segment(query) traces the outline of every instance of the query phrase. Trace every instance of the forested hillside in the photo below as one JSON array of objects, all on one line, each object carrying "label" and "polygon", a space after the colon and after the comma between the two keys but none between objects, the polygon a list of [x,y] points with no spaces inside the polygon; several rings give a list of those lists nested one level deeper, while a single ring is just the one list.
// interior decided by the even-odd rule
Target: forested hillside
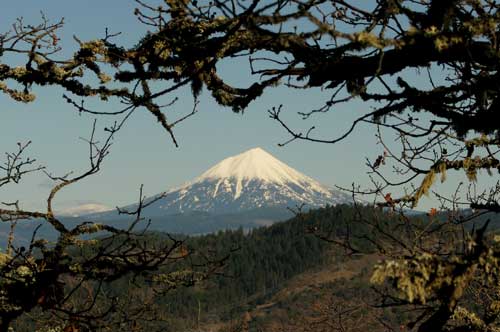
[{"label": "forested hillside", "polygon": [[[387,229],[397,236],[398,232],[404,232],[396,221],[400,217],[397,213],[363,206],[340,205],[333,207],[327,207],[298,214],[292,219],[262,228],[230,230],[194,237],[156,232],[149,233],[142,245],[150,248],[173,241],[184,241],[169,270],[163,268],[152,278],[128,275],[102,284],[87,283],[79,290],[82,303],[73,300],[68,306],[82,307],[82,315],[86,315],[85,306],[98,288],[104,289],[92,309],[92,314],[105,313],[111,308],[118,308],[118,317],[111,315],[104,323],[105,329],[96,326],[95,331],[111,331],[159,329],[167,331],[283,331],[291,329],[301,331],[329,331],[329,326],[348,325],[352,331],[362,331],[367,328],[374,331],[384,331],[387,326],[395,327],[409,323],[415,317],[413,312],[402,312],[397,308],[374,306],[380,295],[372,289],[370,282],[373,266],[381,257],[374,246],[370,240],[375,232],[383,232]],[[47,326],[48,317],[47,312],[36,311],[17,319],[15,332],[39,330],[38,326]],[[75,249],[74,256],[91,256],[102,247],[116,245],[103,237],[92,245]],[[438,216],[433,226],[423,214],[406,221],[426,227],[438,227],[447,218],[443,213]],[[207,262],[218,262],[218,266],[207,273],[201,272]],[[81,281],[67,278],[63,283],[70,289]],[[375,229],[365,220],[378,220]],[[341,246],[348,236],[351,247]],[[354,248],[362,249],[364,254],[353,252]]]},{"label": "forested hillside", "polygon": [[[194,265],[199,264],[206,259],[219,258],[223,261],[221,269],[217,270],[204,281],[192,287],[189,282],[184,283],[186,287],[177,287],[169,290],[148,306],[150,321],[140,321],[141,326],[169,326],[175,330],[198,328],[198,325],[222,326],[226,323],[239,320],[241,316],[265,303],[286,287],[288,281],[306,272],[313,273],[327,267],[342,271],[345,260],[342,249],[332,245],[320,237],[340,237],[345,231],[347,225],[357,218],[360,213],[383,214],[370,208],[341,205],[334,207],[328,207],[301,214],[285,222],[276,223],[272,226],[249,230],[231,230],[195,237],[187,237],[180,235],[171,236],[164,233],[151,233],[148,237],[149,245],[171,240],[171,237],[178,239],[185,238],[184,250],[198,254],[193,257]],[[111,297],[116,298],[116,305],[127,306],[129,311],[140,301],[150,301],[152,292],[159,291],[150,280],[126,277],[102,286],[108,288],[107,294],[113,294],[108,299],[97,299],[103,302],[101,307],[106,308]],[[37,319],[43,318],[43,314],[36,314],[17,320],[18,331],[31,331]],[[182,271],[183,261],[171,269]],[[67,280],[67,285],[73,284],[77,281]],[[85,250],[95,250],[89,247],[81,252],[85,256]],[[110,322],[109,328],[114,328]]]}]

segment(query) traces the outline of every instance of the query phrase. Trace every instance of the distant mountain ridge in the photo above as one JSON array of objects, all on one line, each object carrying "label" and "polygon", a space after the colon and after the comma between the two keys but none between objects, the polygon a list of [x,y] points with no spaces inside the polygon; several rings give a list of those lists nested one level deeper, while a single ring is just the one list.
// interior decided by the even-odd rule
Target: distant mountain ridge
[{"label": "distant mountain ridge", "polygon": [[[238,155],[226,158],[190,182],[178,188],[168,191],[163,198],[149,206],[144,213],[150,216],[164,216],[196,211],[201,211],[216,214],[225,214],[270,207],[293,207],[304,204],[309,208],[347,203],[353,200],[349,195],[329,188],[283,163],[261,148],[253,148]],[[130,204],[129,208],[135,206]]]}]

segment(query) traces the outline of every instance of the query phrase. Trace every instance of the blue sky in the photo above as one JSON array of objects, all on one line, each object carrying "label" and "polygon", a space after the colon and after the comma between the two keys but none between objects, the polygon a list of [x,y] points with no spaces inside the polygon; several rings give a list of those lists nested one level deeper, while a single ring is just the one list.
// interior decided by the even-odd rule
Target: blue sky
[{"label": "blue sky", "polygon": [[[175,131],[180,147],[174,147],[167,134],[150,115],[143,111],[136,113],[117,137],[102,172],[63,191],[56,201],[58,210],[95,201],[111,207],[127,204],[136,200],[139,184],[144,184],[146,194],[152,195],[192,179],[221,159],[257,146],[263,148],[287,164],[327,185],[349,186],[354,181],[361,184],[367,184],[365,157],[375,159],[382,149],[375,144],[374,129],[363,125],[350,138],[336,145],[297,142],[280,148],[276,144],[289,139],[283,129],[266,114],[270,107],[283,104],[285,115],[292,127],[301,129],[315,124],[323,137],[337,137],[349,127],[352,120],[367,110],[367,106],[360,103],[353,103],[330,114],[321,114],[306,123],[295,113],[320,106],[329,93],[318,89],[306,91],[275,88],[250,105],[244,114],[235,114],[229,109],[217,106],[206,92],[202,95],[198,114],[181,124]],[[79,137],[88,137],[94,116],[79,115],[61,99],[62,91],[55,88],[36,88],[37,100],[30,104],[18,104],[0,94],[2,118],[0,122],[0,151],[10,151],[18,141],[33,140],[30,153],[54,175],[81,170],[87,165],[87,146]],[[54,21],[64,16],[65,24],[61,36],[61,45],[68,51],[76,50],[75,35],[84,40],[102,37],[106,26],[112,32],[123,32],[116,41],[132,46],[146,30],[133,16],[134,2],[130,0],[73,1],[53,0],[10,0],[0,2],[1,21],[0,31],[6,31],[15,19],[22,16],[26,22],[38,22],[41,10]],[[4,201],[20,200],[22,207],[29,209],[43,208],[50,186],[48,178],[41,174],[27,176],[21,185],[11,185],[0,189],[0,199]],[[221,69],[232,82],[244,85],[248,66],[246,62],[224,63]],[[175,95],[181,99],[167,114],[174,118],[190,111],[194,103],[188,91],[181,91]],[[113,102],[99,107],[110,110],[119,106]],[[98,118],[98,124],[102,130],[109,119]]]}]

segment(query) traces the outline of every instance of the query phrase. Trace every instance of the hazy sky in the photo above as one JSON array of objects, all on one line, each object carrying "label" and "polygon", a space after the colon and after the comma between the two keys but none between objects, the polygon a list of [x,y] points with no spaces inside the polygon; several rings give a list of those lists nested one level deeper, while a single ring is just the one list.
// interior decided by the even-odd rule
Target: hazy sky
[{"label": "hazy sky", "polygon": [[[284,103],[284,112],[294,128],[307,128],[314,123],[325,137],[334,137],[343,133],[355,116],[361,114],[368,107],[356,102],[327,115],[321,114],[306,123],[295,113],[320,106],[329,94],[318,89],[308,91],[277,88],[267,92],[264,97],[251,104],[244,114],[233,114],[230,109],[217,106],[205,91],[202,96],[198,114],[180,125],[175,131],[180,147],[175,148],[165,131],[158,125],[154,118],[144,111],[136,113],[116,138],[109,157],[105,162],[102,172],[61,192],[57,201],[59,210],[90,202],[100,203],[111,207],[135,202],[140,184],[144,184],[146,194],[152,195],[192,179],[221,159],[257,146],[263,148],[287,164],[327,185],[349,186],[354,181],[363,184],[368,183],[364,157],[375,159],[382,149],[375,144],[374,128],[360,127],[352,137],[337,145],[327,145],[299,142],[280,148],[276,144],[289,139],[283,129],[267,116],[267,108]],[[15,103],[1,94],[0,151],[12,150],[18,141],[34,141],[29,153],[56,175],[81,170],[87,165],[87,145],[79,138],[88,136],[94,116],[78,115],[61,97],[62,91],[54,88],[36,88],[37,101],[30,104]],[[84,1],[52,0],[5,0],[0,2],[0,31],[6,31],[17,17],[24,17],[26,22],[38,22],[42,11],[54,21],[64,16],[65,24],[61,36],[61,44],[68,52],[76,49],[75,35],[84,40],[102,37],[106,26],[112,32],[123,32],[116,42],[132,46],[146,30],[133,16],[134,2],[130,0],[88,0]],[[0,199],[4,201],[20,200],[22,207],[30,209],[43,207],[51,184],[46,177],[41,174],[26,177],[22,185],[12,185],[0,189]],[[248,63],[224,63],[222,70],[232,82],[244,84],[244,78],[248,71]],[[192,107],[192,98],[185,90],[176,94],[181,100],[166,114],[173,118],[189,112]],[[107,105],[97,104],[108,110],[116,108],[116,104],[111,103]],[[100,128],[104,127],[109,119],[98,118]]]}]

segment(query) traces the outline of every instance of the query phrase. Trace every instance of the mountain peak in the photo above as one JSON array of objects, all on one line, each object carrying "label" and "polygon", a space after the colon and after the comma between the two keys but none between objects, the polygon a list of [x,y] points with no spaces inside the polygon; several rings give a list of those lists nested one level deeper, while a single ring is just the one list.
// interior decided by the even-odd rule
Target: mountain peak
[{"label": "mountain peak", "polygon": [[242,155],[240,154],[255,153],[259,153],[264,152],[268,153],[262,148],[257,146],[258,147],[251,148],[239,154]]},{"label": "mountain peak", "polygon": [[293,178],[302,177],[303,175],[286,165],[264,150],[260,147],[256,147],[237,155],[226,158],[208,170],[194,181],[198,181],[208,179],[217,179],[234,178],[238,180],[260,180],[277,183],[290,182],[295,182]]},{"label": "mountain peak", "polygon": [[235,200],[240,196],[242,188],[251,181],[257,181],[279,185],[293,185],[302,188],[306,186],[312,189],[322,192],[328,192],[328,190],[314,180],[308,177],[285,164],[261,148],[256,147],[234,156],[226,158],[214,166],[197,178],[193,182],[214,181],[221,183],[229,179],[236,183],[236,188],[234,195]]},{"label": "mountain peak", "polygon": [[238,156],[247,155],[255,157],[266,155],[270,155],[269,153],[262,148],[260,147],[255,147],[245,151],[238,155]]}]

